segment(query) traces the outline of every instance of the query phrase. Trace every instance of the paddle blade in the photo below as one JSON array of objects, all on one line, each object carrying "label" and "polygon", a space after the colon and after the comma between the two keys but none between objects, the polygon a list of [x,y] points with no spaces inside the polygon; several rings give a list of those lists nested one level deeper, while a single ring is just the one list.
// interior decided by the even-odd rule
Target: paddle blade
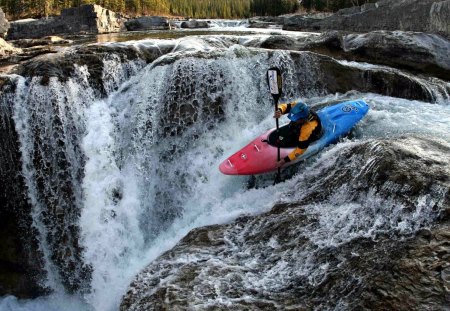
[{"label": "paddle blade", "polygon": [[267,81],[269,88],[269,90],[272,95],[275,99],[277,99],[281,96],[282,90],[282,80],[281,71],[279,68],[273,67],[267,70]]}]

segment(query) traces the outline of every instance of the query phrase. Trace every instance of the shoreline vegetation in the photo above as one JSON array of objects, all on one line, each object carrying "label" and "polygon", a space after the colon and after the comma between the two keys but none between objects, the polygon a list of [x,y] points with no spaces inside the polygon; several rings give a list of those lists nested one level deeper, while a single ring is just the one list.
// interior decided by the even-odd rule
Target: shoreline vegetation
[{"label": "shoreline vegetation", "polygon": [[39,18],[59,15],[63,9],[80,6],[86,4],[96,4],[113,11],[129,17],[134,17],[148,15],[156,15],[170,17],[211,18],[247,18],[255,16],[274,16],[295,13],[295,12],[324,11],[334,12],[340,9],[360,5],[371,2],[375,2],[376,0],[266,0],[198,0],[194,1],[188,0],[62,0],[0,0],[0,8],[5,12],[7,19],[11,21],[28,18]]}]

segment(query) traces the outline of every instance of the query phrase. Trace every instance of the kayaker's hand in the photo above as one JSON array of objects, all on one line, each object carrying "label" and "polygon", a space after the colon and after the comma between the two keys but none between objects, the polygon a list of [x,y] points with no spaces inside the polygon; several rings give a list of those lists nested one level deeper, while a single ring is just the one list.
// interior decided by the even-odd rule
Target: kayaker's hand
[{"label": "kayaker's hand", "polygon": [[280,118],[282,114],[281,110],[279,109],[275,112],[274,117],[275,118]]},{"label": "kayaker's hand", "polygon": [[281,167],[286,163],[284,159],[279,160],[281,161],[277,161],[277,167],[276,165],[277,168]]}]

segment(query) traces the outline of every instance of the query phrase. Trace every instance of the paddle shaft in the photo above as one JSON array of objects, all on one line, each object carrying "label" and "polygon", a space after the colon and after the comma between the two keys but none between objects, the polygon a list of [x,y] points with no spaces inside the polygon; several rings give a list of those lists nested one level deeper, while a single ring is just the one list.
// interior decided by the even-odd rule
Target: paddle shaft
[{"label": "paddle shaft", "polygon": [[[278,109],[278,101],[281,95],[282,91],[282,83],[281,70],[276,67],[271,67],[267,72],[267,81],[271,95],[273,96],[274,102],[275,114]],[[276,129],[278,138],[277,149],[277,161],[278,163],[281,159],[279,141],[279,121],[276,117]],[[274,184],[281,181],[281,167],[278,167],[278,173],[275,179]]]},{"label": "paddle shaft", "polygon": [[[277,140],[277,161],[280,161],[281,159],[280,151],[279,138],[279,120],[280,119],[276,118],[276,122]],[[278,98],[274,97],[275,114],[277,112],[278,108]],[[281,175],[281,167],[278,167],[278,177],[282,176]]]}]

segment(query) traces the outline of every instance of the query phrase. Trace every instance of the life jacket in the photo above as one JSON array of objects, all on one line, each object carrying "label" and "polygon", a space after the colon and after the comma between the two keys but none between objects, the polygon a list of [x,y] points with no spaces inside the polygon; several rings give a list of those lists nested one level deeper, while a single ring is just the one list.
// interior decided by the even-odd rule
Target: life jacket
[{"label": "life jacket", "polygon": [[[274,146],[278,146],[282,148],[286,148],[299,147],[299,140],[301,128],[304,123],[300,124],[296,124],[295,122],[291,122],[284,126],[279,129],[279,136],[277,135],[277,131],[274,131],[269,135],[268,140],[269,144]],[[320,120],[318,116],[315,112],[311,111],[310,112],[307,119],[305,122],[310,122],[316,120],[318,124],[310,136],[307,141],[303,142],[307,148],[310,143],[319,139],[322,135],[322,128]]]}]

